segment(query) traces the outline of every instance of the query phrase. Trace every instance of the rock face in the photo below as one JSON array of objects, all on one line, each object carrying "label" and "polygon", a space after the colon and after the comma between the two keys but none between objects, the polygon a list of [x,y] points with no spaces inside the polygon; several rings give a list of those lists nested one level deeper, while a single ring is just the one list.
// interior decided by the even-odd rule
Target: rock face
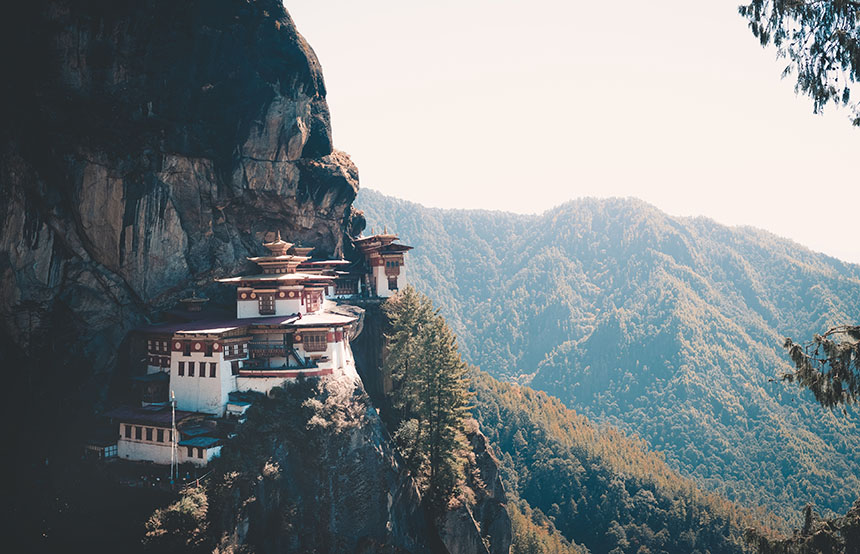
[{"label": "rock face", "polygon": [[467,434],[473,455],[468,468],[467,483],[474,496],[474,501],[467,504],[462,503],[447,512],[438,525],[440,538],[450,554],[484,553],[489,554],[507,554],[510,550],[512,539],[511,520],[506,508],[507,499],[500,476],[499,463],[491,451],[490,444],[486,436],[477,429],[477,422],[472,421],[473,428]]},{"label": "rock face", "polygon": [[283,236],[334,254],[344,253],[346,231],[361,223],[350,209],[358,187],[358,172],[346,154],[333,150],[324,83],[318,61],[278,0],[143,1],[125,2],[53,0],[15,3],[3,16],[5,51],[17,53],[4,83],[0,145],[0,358],[20,369],[13,380],[37,421],[71,421],[104,395],[124,363],[116,354],[127,332],[196,287],[214,297],[230,293],[211,285],[213,278],[242,269],[246,256],[259,254],[265,232],[280,230]]},{"label": "rock face", "polygon": [[[499,463],[493,454],[488,439],[479,430],[476,422],[472,421],[467,436],[472,452],[465,471],[467,476],[466,484],[470,490],[470,501],[456,501],[445,514],[434,521],[434,526],[440,542],[439,547],[452,554],[480,553],[495,554],[507,554],[510,550],[512,539],[511,521],[506,506],[507,501],[500,475]],[[392,409],[387,395],[391,390],[391,377],[382,369],[386,353],[385,334],[388,330],[388,321],[379,302],[369,301],[363,304],[362,333],[351,344],[360,376],[366,390],[373,402],[382,412],[383,420],[387,420],[387,411]]]},{"label": "rock face", "polygon": [[324,378],[318,383],[298,383],[265,402],[261,410],[252,413],[235,441],[226,446],[219,467],[235,468],[209,487],[209,508],[212,512],[210,535],[216,540],[213,550],[222,553],[245,552],[417,552],[441,551],[439,541],[424,515],[418,491],[386,437],[385,429],[362,386],[361,380],[351,367],[344,372]]}]

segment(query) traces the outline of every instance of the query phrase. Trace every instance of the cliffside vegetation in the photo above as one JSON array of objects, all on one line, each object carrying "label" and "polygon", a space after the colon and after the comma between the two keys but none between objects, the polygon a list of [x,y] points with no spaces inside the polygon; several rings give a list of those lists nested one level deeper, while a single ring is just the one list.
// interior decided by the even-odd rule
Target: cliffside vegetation
[{"label": "cliffside vegetation", "polygon": [[290,552],[417,551],[433,548],[437,539],[428,529],[412,481],[398,469],[395,455],[385,437],[384,430],[356,376],[345,375],[337,378],[302,380],[273,390],[271,396],[258,395],[248,413],[247,422],[237,427],[237,436],[229,441],[211,466],[212,474],[199,489],[187,489],[175,503],[154,513],[147,525],[146,545],[151,552],[182,550],[211,552],[217,547],[220,552]]},{"label": "cliffside vegetation", "polygon": [[394,386],[392,397],[398,420],[394,437],[412,474],[437,511],[443,511],[464,477],[463,470],[466,453],[464,435],[468,406],[468,394],[465,365],[461,360],[453,333],[425,295],[421,295],[412,287],[408,287],[385,303],[385,312],[390,321],[391,329],[388,339],[390,349],[384,370],[391,375]]},{"label": "cliffside vegetation", "polygon": [[363,190],[356,201],[373,227],[386,224],[414,247],[405,269],[410,280],[437,304],[458,336],[464,359],[497,376],[547,391],[597,423],[609,423],[644,439],[652,448],[664,452],[669,466],[745,506],[767,505],[781,516],[794,519],[808,501],[823,509],[844,513],[860,493],[860,438],[857,415],[822,412],[810,393],[783,386],[778,378],[790,369],[781,347],[786,336],[807,336],[860,316],[860,268],[808,250],[767,233],[749,228],[726,228],[708,220],[671,217],[640,201],[618,199],[573,201],[535,217],[495,212],[430,209]]}]

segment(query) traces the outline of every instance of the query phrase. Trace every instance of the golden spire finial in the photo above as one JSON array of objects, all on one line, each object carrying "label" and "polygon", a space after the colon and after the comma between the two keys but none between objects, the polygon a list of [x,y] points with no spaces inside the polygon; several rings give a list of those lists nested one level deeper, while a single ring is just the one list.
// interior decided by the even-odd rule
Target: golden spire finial
[{"label": "golden spire finial", "polygon": [[281,235],[279,230],[277,230],[277,236],[276,241],[281,241]]}]

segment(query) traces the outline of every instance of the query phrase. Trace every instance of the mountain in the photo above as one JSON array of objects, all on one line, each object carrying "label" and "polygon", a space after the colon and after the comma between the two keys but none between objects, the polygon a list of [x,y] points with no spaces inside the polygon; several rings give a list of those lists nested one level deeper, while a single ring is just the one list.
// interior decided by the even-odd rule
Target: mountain
[{"label": "mountain", "polygon": [[598,427],[554,398],[526,387],[496,380],[484,372],[476,371],[472,375],[472,387],[475,393],[474,410],[482,429],[499,450],[506,489],[514,504],[523,502],[535,522],[543,522],[568,540],[593,552],[635,553],[642,552],[745,552],[742,533],[745,528],[762,526],[754,516],[717,495],[705,493],[693,482],[669,468],[662,456],[649,450],[643,442],[610,427]]},{"label": "mountain", "polygon": [[729,228],[703,218],[675,218],[635,199],[578,200],[532,216],[487,211],[430,209],[364,189],[356,201],[371,228],[386,225],[414,248],[405,269],[411,282],[434,300],[457,333],[464,357],[492,375],[518,381],[547,392],[596,422],[610,423],[641,438],[665,455],[669,466],[744,505],[766,504],[788,518],[806,501],[843,513],[860,494],[860,435],[857,415],[825,412],[808,395],[773,379],[789,367],[781,346],[785,335],[802,339],[835,324],[860,321],[860,266],[848,264],[754,228]]}]

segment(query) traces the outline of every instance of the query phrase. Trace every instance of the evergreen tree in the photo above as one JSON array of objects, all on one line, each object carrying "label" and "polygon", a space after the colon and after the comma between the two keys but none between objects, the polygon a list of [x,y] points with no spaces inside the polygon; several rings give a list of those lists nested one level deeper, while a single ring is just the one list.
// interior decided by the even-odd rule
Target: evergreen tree
[{"label": "evergreen tree", "polygon": [[[860,76],[860,30],[857,25],[860,20],[860,3],[852,0],[753,0],[748,4],[740,6],[739,13],[748,20],[751,31],[760,41],[763,46],[774,44],[779,56],[788,59],[789,63],[782,75],[796,75],[796,90],[812,98],[815,112],[819,113],[829,102],[846,105],[850,102],[851,87]],[[854,112],[853,125],[860,125],[860,104],[856,103],[851,105]]]},{"label": "evergreen tree", "polygon": [[[856,403],[860,398],[860,326],[845,325],[832,328],[823,334],[817,334],[807,344],[798,344],[786,337],[784,345],[796,368],[795,372],[783,374],[783,379],[797,384],[812,391],[816,399],[823,407],[828,408]],[[811,504],[805,506],[803,515],[804,525],[789,538],[774,538],[749,528],[745,533],[745,539],[756,547],[760,554],[815,554],[819,553],[848,554],[860,554],[860,498],[844,516],[823,520],[815,511]]]},{"label": "evergreen tree", "polygon": [[796,367],[795,372],[783,374],[783,379],[810,390],[823,407],[832,408],[839,405],[856,403],[860,398],[860,326],[850,326],[846,325],[833,328],[821,335],[815,335],[812,341],[805,344],[797,344],[787,337],[784,345]]},{"label": "evergreen tree", "polygon": [[393,405],[399,413],[395,439],[410,470],[424,490],[431,505],[442,509],[456,491],[458,484],[462,478],[465,446],[463,429],[468,410],[469,395],[466,374],[467,369],[459,354],[455,337],[442,316],[432,306],[431,301],[411,287],[407,287],[386,303],[385,311],[390,320],[391,330],[388,335],[389,349],[384,369],[393,377]]}]

